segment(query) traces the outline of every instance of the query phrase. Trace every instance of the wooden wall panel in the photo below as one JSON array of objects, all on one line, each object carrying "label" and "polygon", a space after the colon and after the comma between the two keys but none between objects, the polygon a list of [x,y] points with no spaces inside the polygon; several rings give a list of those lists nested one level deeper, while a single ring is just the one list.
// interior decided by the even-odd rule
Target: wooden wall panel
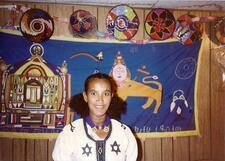
[{"label": "wooden wall panel", "polygon": [[[199,81],[197,87],[198,118],[199,120],[200,136],[169,138],[154,138],[138,139],[139,151],[139,156],[138,161],[187,161],[208,160],[213,159],[216,161],[225,161],[225,111],[224,105],[225,87],[221,88],[223,84],[220,69],[215,59],[216,50],[212,50],[218,46],[210,40],[215,39],[214,28],[213,30],[214,25],[209,23],[204,26],[204,30],[208,35],[201,59],[201,65],[199,71]],[[52,161],[51,153],[54,147],[55,139],[44,140],[24,139],[14,139],[0,138],[0,160],[12,160],[41,161]],[[106,16],[111,7],[74,5],[53,4],[31,3],[26,3],[27,6],[31,8],[40,8],[49,12],[52,17],[54,17],[55,27],[54,36],[60,36],[73,37],[69,22],[69,18],[73,11],[80,9],[88,10],[90,12],[98,19],[98,30],[107,34],[105,23]],[[150,10],[148,9],[135,9],[140,21],[139,30],[133,39],[138,40],[143,39],[148,37],[144,29],[144,23],[145,17]],[[176,19],[181,15],[189,13],[198,16],[218,15],[225,16],[225,13],[206,12],[179,10],[171,10]],[[0,24],[1,26],[6,23],[10,13],[9,11],[0,9]],[[14,25],[19,25],[20,16],[23,14],[21,12],[14,23]],[[0,4],[16,4],[16,2],[12,3],[6,2],[0,2]],[[63,22],[57,18],[65,19],[68,22]]]},{"label": "wooden wall panel", "polygon": [[[222,122],[224,125],[224,114],[225,116],[224,107],[225,102],[224,100],[225,92],[225,88],[221,87],[223,86],[222,77],[222,73],[218,64],[216,60],[216,56],[218,49],[219,49],[217,44],[213,42],[216,42],[216,40],[214,32],[214,25],[212,25],[211,28],[211,39],[213,40],[211,43],[211,47],[212,51],[211,56],[211,84],[211,127],[212,135],[211,139],[212,145],[212,150],[211,155],[212,153],[212,158],[219,161],[224,161],[225,156],[224,151],[225,147],[224,130],[225,130],[223,125],[222,127]],[[214,13],[211,15],[224,16],[225,16],[225,13]],[[222,47],[224,52],[225,52],[225,48],[223,47]]]},{"label": "wooden wall panel", "polygon": [[13,155],[12,153],[13,157],[13,161],[18,161],[16,160],[21,161],[25,161],[25,156],[26,150],[25,148],[26,144],[25,139],[13,139]]},{"label": "wooden wall panel", "polygon": [[162,161],[173,161],[173,153],[174,155],[173,148],[173,139],[171,138],[163,138],[162,141]]},{"label": "wooden wall panel", "polygon": [[[217,49],[219,49],[215,42],[214,25],[214,23],[211,27],[211,38],[213,41],[211,44],[212,53],[211,54],[211,68],[212,66],[211,75],[211,123],[212,129],[211,127],[212,135],[212,139],[211,137],[212,145],[212,158],[219,161],[223,161],[225,157],[224,150],[225,143],[224,134],[224,126],[220,126],[222,121],[224,125],[224,113],[225,115],[224,108],[224,101],[225,91],[223,87],[222,77],[222,73],[218,64],[216,60]],[[224,16],[225,16],[225,14],[223,13],[215,13],[211,15]],[[225,49],[223,46],[223,51],[225,51]]]},{"label": "wooden wall panel", "polygon": [[188,11],[186,10],[170,10],[173,14],[173,15],[176,20],[181,16],[188,13]]},{"label": "wooden wall panel", "polygon": [[108,13],[108,11],[112,8],[110,7],[98,7],[98,18],[97,16],[98,22],[98,29],[101,33],[102,32],[106,33],[107,32],[106,25],[106,17]]},{"label": "wooden wall panel", "polygon": [[13,139],[11,138],[1,138],[1,147],[0,145],[1,149],[1,156],[0,160],[7,161],[13,161],[12,155],[13,153]]},{"label": "wooden wall panel", "polygon": [[[152,10],[148,9],[145,9],[144,12],[144,23],[145,21],[145,20],[147,16],[147,14]],[[144,39],[150,38],[149,37],[149,36],[145,30],[146,29],[142,29],[145,31],[143,31],[143,35]],[[145,27],[143,24],[143,28]]]},{"label": "wooden wall panel", "polygon": [[162,159],[161,155],[162,156],[161,152],[162,154],[161,148],[162,148],[161,144],[161,140],[160,138],[156,138],[152,139],[153,138],[149,138],[145,140],[145,148],[144,146],[145,154],[145,161],[161,161]]},{"label": "wooden wall panel", "polygon": [[48,142],[48,161],[53,161],[52,157],[52,153],[55,143],[56,139],[49,139]]},{"label": "wooden wall panel", "polygon": [[[208,24],[203,24],[203,29],[207,35],[207,38],[204,40],[205,42],[201,59],[200,60],[201,65],[199,67],[199,80],[197,86],[197,98],[198,116],[200,132],[200,136],[198,137],[191,137],[190,140],[190,154],[191,160],[206,159],[210,157],[211,145],[211,141],[210,139],[211,135],[210,131],[211,127],[210,120],[210,66],[204,64],[209,64],[210,60],[210,41],[208,37],[208,35],[210,32],[210,25]],[[203,17],[209,16],[211,14],[208,12],[196,12],[193,11],[189,13],[195,15],[197,15]]]},{"label": "wooden wall panel", "polygon": [[[1,14],[0,19],[0,26],[3,26],[7,24],[9,19],[10,13],[12,11],[5,9],[0,9],[0,16]],[[0,5],[11,5],[14,3],[6,3],[0,2]]]},{"label": "wooden wall panel", "polygon": [[47,161],[48,159],[48,140],[44,139],[36,139],[35,142],[35,153],[34,151],[35,157],[35,161]]},{"label": "wooden wall panel", "polygon": [[42,9],[43,10],[47,12],[48,12],[48,6],[50,5],[46,4],[40,3],[35,3],[34,6],[34,8]]},{"label": "wooden wall panel", "polygon": [[[17,15],[17,16],[14,23],[15,26],[20,26],[20,19],[23,13],[22,12],[18,12]],[[16,6],[16,3],[12,3],[15,4]]]},{"label": "wooden wall panel", "polygon": [[[0,146],[0,160],[2,157],[2,152],[3,146]],[[3,145],[3,138],[0,138],[0,145]]]},{"label": "wooden wall panel", "polygon": [[138,30],[136,34],[133,38],[133,39],[138,40],[143,40],[144,36],[144,10],[142,9],[135,9],[135,11],[139,19],[139,23],[140,22]]},{"label": "wooden wall panel", "polygon": [[174,145],[173,152],[173,161],[189,161],[190,157],[189,159],[189,151],[190,153],[189,144],[189,138],[187,137],[178,137],[174,139],[173,142],[173,147]]},{"label": "wooden wall panel", "polygon": [[35,152],[34,154],[35,148],[35,144],[34,139],[27,139],[26,142],[26,155],[25,153],[26,157],[25,155],[26,161],[34,161],[35,159]]},{"label": "wooden wall panel", "polygon": [[71,37],[73,37],[72,33],[71,35],[71,30],[69,24],[69,19],[71,15],[73,12],[73,6],[71,5],[53,4],[50,4],[52,5],[49,5],[49,10],[48,8],[49,13],[54,19],[54,24],[55,24],[53,36]]},{"label": "wooden wall panel", "polygon": [[[211,126],[212,136],[212,158],[216,159],[219,161],[224,161],[222,160],[224,157],[224,132],[224,126],[222,126],[222,121],[224,125],[224,101],[224,100],[219,97],[225,97],[224,92],[221,88],[221,80],[218,79],[222,79],[221,77],[221,73],[217,63],[214,56],[212,55],[212,74],[213,78],[219,78],[217,79],[213,79],[213,83],[211,84],[212,88],[212,92],[213,98],[210,100],[212,101],[211,104],[212,109],[211,112],[211,120],[212,128]],[[212,54],[214,54],[216,53],[212,52]]]}]

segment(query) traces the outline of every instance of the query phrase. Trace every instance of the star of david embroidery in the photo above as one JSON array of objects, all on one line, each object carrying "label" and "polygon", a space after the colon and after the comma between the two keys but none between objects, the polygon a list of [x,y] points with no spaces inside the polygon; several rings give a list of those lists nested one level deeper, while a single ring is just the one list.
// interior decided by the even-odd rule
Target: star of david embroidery
[{"label": "star of david embroidery", "polygon": [[88,155],[92,153],[91,150],[92,147],[89,147],[89,145],[87,143],[85,147],[82,147],[83,151],[82,155],[83,154],[87,154],[85,155],[90,156]]},{"label": "star of david embroidery", "polygon": [[111,151],[116,153],[118,155],[119,152],[121,152],[119,146],[121,145],[117,144],[117,142],[115,140],[113,144],[111,144],[112,150]]}]

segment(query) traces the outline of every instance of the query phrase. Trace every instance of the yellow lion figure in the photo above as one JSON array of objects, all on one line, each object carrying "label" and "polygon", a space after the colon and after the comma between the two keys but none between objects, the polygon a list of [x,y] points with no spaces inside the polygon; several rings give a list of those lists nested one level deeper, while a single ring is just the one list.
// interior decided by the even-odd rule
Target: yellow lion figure
[{"label": "yellow lion figure", "polygon": [[128,96],[142,97],[146,97],[148,98],[147,101],[142,107],[145,109],[149,108],[152,104],[155,99],[156,102],[153,113],[157,113],[159,108],[161,104],[162,94],[162,84],[156,81],[148,81],[147,84],[148,84],[156,86],[158,87],[154,88],[150,86],[130,79],[130,73],[127,67],[126,66],[121,54],[119,51],[116,59],[111,70],[109,75],[111,75],[114,79],[116,81],[117,87],[117,93],[119,97],[125,101],[126,100]]}]

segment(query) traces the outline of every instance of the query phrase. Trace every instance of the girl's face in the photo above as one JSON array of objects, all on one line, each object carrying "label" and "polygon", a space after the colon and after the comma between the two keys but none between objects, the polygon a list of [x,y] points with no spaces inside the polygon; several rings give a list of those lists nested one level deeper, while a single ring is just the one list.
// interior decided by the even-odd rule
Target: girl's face
[{"label": "girl's face", "polygon": [[100,117],[105,116],[111,102],[112,97],[112,93],[110,84],[107,80],[103,79],[96,79],[98,78],[91,80],[88,85],[88,89],[87,92],[83,92],[83,96],[85,101],[88,103],[89,109],[89,113],[90,117]]}]

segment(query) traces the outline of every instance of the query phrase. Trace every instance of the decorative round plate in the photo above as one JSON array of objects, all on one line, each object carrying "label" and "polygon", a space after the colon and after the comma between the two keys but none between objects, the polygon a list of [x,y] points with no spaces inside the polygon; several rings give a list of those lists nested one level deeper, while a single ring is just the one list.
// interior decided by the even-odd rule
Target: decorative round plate
[{"label": "decorative round plate", "polygon": [[33,42],[39,43],[45,41],[46,41],[52,36],[54,29],[54,22],[51,16],[46,12],[40,9],[28,9],[22,16],[20,22],[21,31],[24,37]]},{"label": "decorative round plate", "polygon": [[169,38],[172,36],[175,29],[176,23],[175,19],[173,15],[169,10],[160,8],[154,8],[156,9],[152,9],[147,15],[145,21],[145,29],[148,35],[154,40],[164,40]]},{"label": "decorative round plate", "polygon": [[192,22],[192,18],[196,17],[192,15],[185,14],[178,18],[176,28],[174,32],[174,36],[184,45],[189,45],[194,43],[200,39],[202,35],[203,29],[202,24],[198,22]]},{"label": "decorative round plate", "polygon": [[109,33],[113,35],[116,39],[121,40],[129,40],[133,37],[134,37],[138,30],[139,24],[139,20],[137,15],[134,10],[130,7],[126,5],[120,5],[113,7],[108,13],[108,14],[106,18],[106,27]]},{"label": "decorative round plate", "polygon": [[70,18],[70,23],[74,32],[78,34],[82,34],[81,35],[86,33],[92,30],[96,25],[96,20],[94,16],[90,14],[90,12],[83,10],[77,10],[73,12]]}]

